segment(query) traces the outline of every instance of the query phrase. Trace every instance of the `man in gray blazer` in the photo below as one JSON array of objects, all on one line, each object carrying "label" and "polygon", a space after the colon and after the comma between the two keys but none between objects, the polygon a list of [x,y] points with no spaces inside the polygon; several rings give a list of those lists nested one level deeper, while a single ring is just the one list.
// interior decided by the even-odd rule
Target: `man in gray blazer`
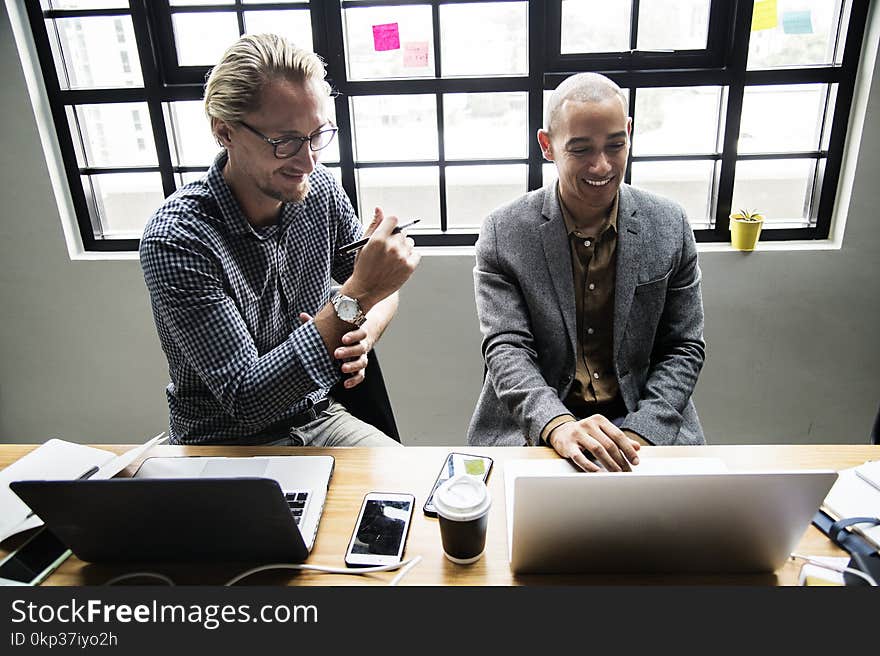
[{"label": "man in gray blazer", "polygon": [[598,74],[586,73],[569,77],[551,95],[546,126],[537,135],[545,158],[557,164],[558,182],[529,193],[494,211],[484,222],[476,248],[475,289],[487,375],[467,434],[470,445],[549,445],[584,470],[628,471],[638,463],[637,450],[644,444],[699,444],[705,441],[691,397],[704,360],[703,309],[695,239],[682,207],[671,201],[623,183],[632,124],[623,92],[612,81]]}]

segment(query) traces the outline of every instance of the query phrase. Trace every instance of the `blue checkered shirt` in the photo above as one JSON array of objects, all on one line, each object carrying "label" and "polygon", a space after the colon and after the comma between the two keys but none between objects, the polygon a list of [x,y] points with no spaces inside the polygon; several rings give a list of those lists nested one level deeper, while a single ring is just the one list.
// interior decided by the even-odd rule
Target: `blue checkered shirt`
[{"label": "blue checkered shirt", "polygon": [[250,225],[221,174],[227,156],[222,152],[204,178],[185,186],[169,197],[149,220],[140,244],[140,259],[162,348],[167,356],[171,380],[166,390],[169,406],[172,441],[187,444],[226,443],[259,443],[288,435],[284,422],[327,396],[329,388],[342,378],[339,363],[331,358],[313,322],[302,325],[297,315],[302,311],[314,316],[329,300],[331,280],[343,282],[353,273],[354,254],[336,256],[336,248],[362,237],[363,230],[348,199],[330,172],[319,164],[310,176],[310,191],[304,202],[284,204],[277,224],[256,228]]}]

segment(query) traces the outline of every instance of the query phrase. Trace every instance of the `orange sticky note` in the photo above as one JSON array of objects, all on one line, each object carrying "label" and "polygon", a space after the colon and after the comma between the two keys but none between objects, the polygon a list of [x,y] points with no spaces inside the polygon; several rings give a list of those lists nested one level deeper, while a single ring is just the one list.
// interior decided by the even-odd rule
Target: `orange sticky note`
[{"label": "orange sticky note", "polygon": [[771,29],[778,26],[778,19],[777,0],[758,0],[754,2],[751,30],[756,31]]}]

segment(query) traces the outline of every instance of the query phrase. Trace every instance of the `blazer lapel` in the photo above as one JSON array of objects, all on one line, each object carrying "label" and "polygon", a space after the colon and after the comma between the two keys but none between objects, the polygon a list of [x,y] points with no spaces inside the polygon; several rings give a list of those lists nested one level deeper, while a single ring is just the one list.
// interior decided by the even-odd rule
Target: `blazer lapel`
[{"label": "blazer lapel", "polygon": [[539,229],[549,274],[557,297],[558,305],[561,309],[566,330],[573,347],[577,327],[573,277],[570,248],[566,229],[557,195],[557,188],[555,184],[545,187],[542,213],[544,220]]},{"label": "blazer lapel", "polygon": [[641,252],[640,221],[634,199],[627,185],[621,185],[620,190],[618,213],[618,234],[613,335],[613,358],[617,361],[619,348],[625,332],[635,288],[637,284],[639,272],[639,253]]}]

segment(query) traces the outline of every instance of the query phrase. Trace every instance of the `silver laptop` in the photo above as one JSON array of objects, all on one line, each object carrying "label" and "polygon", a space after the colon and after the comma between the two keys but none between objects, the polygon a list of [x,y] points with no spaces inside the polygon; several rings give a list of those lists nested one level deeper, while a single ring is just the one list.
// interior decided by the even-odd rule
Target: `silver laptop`
[{"label": "silver laptop", "polygon": [[686,572],[699,573],[772,572],[783,565],[838,476],[834,471],[774,471],[770,472],[660,473],[563,473],[547,475],[520,473],[506,482],[514,497],[508,505],[509,558],[513,573],[645,573]]},{"label": "silver laptop", "polygon": [[225,478],[260,477],[276,480],[280,486],[307,548],[310,552],[314,544],[318,526],[323,510],[335,460],[330,456],[298,456],[219,457],[155,457],[146,459],[136,473],[134,478]]}]

